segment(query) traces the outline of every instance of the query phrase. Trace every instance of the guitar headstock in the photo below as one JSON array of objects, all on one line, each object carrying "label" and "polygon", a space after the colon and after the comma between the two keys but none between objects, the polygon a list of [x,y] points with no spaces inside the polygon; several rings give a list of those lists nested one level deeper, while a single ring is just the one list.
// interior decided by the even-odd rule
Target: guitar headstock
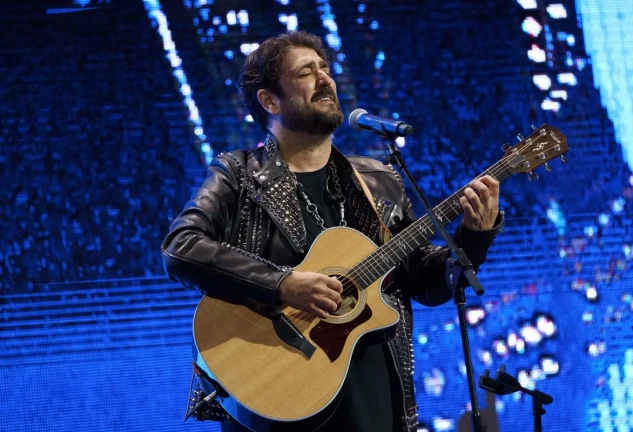
[{"label": "guitar headstock", "polygon": [[508,170],[510,174],[523,173],[528,173],[531,181],[539,177],[531,171],[543,164],[549,172],[551,169],[547,162],[554,158],[559,156],[564,163],[567,161],[564,155],[569,149],[566,136],[557,128],[552,127],[547,124],[543,124],[540,128],[534,128],[534,132],[526,138],[521,137],[521,141],[517,144],[508,148],[504,147],[505,155],[503,160],[504,164],[504,168]]}]

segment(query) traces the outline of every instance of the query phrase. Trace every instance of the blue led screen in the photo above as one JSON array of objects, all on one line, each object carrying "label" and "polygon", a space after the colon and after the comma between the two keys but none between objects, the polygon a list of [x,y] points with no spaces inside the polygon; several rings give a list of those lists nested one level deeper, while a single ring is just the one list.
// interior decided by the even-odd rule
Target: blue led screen
[{"label": "blue led screen", "polygon": [[[497,239],[479,275],[487,293],[481,298],[468,291],[468,313],[475,374],[504,365],[525,384],[555,397],[543,419],[545,431],[633,431],[633,224],[633,177],[630,167],[631,84],[633,77],[625,27],[633,18],[633,5],[612,1],[491,1],[328,1],[112,0],[50,0],[6,5],[2,17],[4,59],[0,64],[0,174],[2,178],[0,268],[0,431],[170,431],[219,430],[216,424],[183,421],[191,373],[191,322],[199,294],[166,280],[159,248],[171,222],[203,178],[207,161],[222,151],[260,145],[264,137],[241,106],[235,86],[241,61],[266,37],[284,30],[303,29],[324,37],[345,114],[360,106],[373,114],[406,120],[416,131],[400,148],[421,187],[436,204],[502,157],[501,145],[547,122],[568,136],[568,164],[556,160],[533,181],[520,174],[502,185],[502,206],[507,216],[507,229]],[[457,431],[460,418],[468,408],[468,395],[455,307],[450,303],[433,309],[415,306],[415,381],[422,431]],[[482,390],[477,392],[482,409],[497,417],[501,430],[531,430],[531,400],[513,395],[487,400]],[[345,153],[382,157],[384,144],[368,132],[357,132],[344,125],[333,140]]]}]

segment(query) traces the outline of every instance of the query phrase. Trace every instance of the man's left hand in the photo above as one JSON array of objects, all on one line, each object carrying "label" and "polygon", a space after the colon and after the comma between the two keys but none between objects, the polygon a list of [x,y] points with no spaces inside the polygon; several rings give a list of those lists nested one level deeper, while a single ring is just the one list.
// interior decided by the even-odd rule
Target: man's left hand
[{"label": "man's left hand", "polygon": [[491,176],[487,175],[474,180],[465,188],[464,195],[460,199],[460,204],[464,211],[464,219],[463,224],[468,228],[474,230],[488,230],[492,228],[499,212],[499,182]]}]

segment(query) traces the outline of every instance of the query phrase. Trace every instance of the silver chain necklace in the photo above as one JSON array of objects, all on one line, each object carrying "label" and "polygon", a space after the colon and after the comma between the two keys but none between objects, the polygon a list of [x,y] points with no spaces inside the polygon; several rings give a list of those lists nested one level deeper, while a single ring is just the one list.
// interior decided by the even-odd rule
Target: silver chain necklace
[{"label": "silver chain necklace", "polygon": [[[345,215],[344,207],[346,199],[342,194],[342,190],[337,172],[337,168],[332,158],[330,159],[328,164],[329,170],[328,170],[332,177],[334,185],[335,193],[332,193],[329,188],[329,174],[326,180],[326,189],[330,196],[338,203],[340,218],[339,226],[347,226]],[[295,186],[300,196],[306,205],[306,209],[312,216],[320,227],[322,231],[326,230],[325,224],[323,219],[319,213],[316,205],[309,198],[305,192],[302,184],[297,180],[296,176],[292,171],[288,170],[295,184]]]}]

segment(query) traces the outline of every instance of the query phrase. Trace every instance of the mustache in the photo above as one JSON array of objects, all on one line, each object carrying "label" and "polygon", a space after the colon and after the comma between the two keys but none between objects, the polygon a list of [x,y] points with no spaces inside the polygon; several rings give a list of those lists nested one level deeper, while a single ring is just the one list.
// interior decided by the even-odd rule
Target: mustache
[{"label": "mustache", "polygon": [[315,102],[323,98],[328,97],[332,99],[333,101],[337,102],[337,97],[333,90],[328,87],[326,87],[321,90],[316,92],[312,99],[312,102]]}]

